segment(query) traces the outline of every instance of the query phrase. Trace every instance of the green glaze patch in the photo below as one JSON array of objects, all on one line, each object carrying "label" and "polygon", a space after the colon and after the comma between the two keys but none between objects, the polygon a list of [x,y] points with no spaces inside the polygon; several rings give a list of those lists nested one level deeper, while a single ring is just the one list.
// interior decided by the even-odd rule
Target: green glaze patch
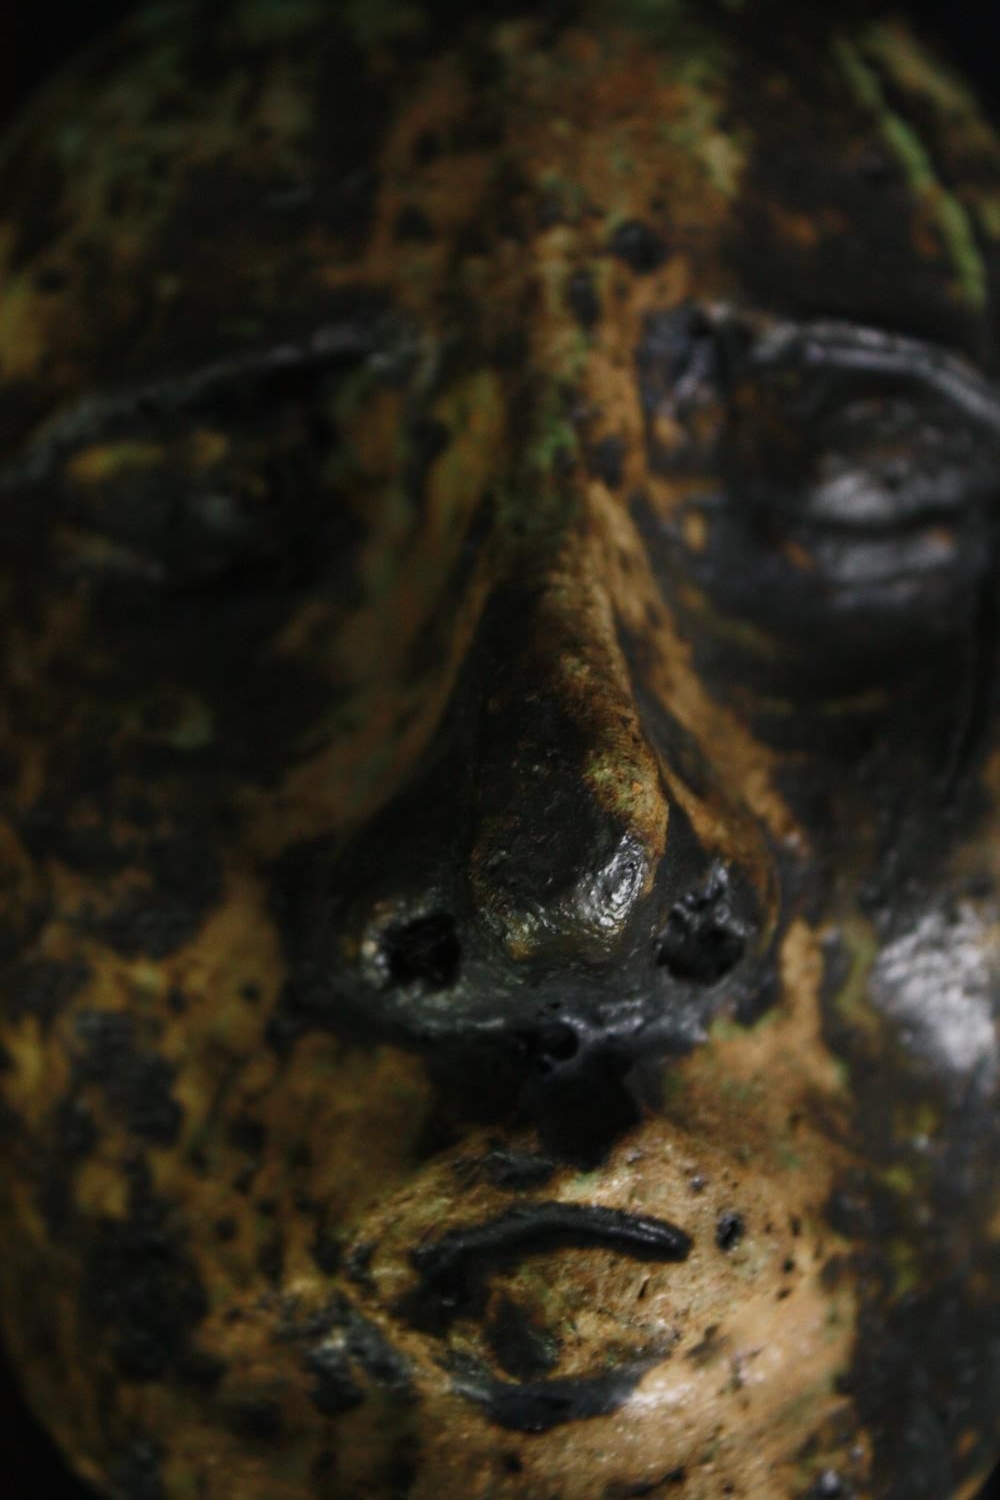
[{"label": "green glaze patch", "polygon": [[940,181],[929,153],[912,125],[890,106],[877,72],[866,62],[858,46],[842,38],[836,42],[836,55],[858,101],[877,117],[886,144],[904,171],[910,186],[931,212],[954,265],[964,297],[977,308],[985,306],[987,299],[987,276],[968,213],[963,205]]},{"label": "green glaze patch", "polygon": [[503,440],[504,400],[501,385],[493,370],[483,369],[455,387],[437,404],[436,415],[454,436],[436,464],[437,490],[441,497],[446,515],[434,517],[440,523],[463,518],[483,488],[488,485],[495,465],[497,446]]},{"label": "green glaze patch", "polygon": [[571,464],[578,447],[577,433],[564,414],[562,397],[557,389],[551,387],[542,395],[537,416],[534,435],[527,448],[525,454],[527,468],[543,474],[550,474]]},{"label": "green glaze patch", "polygon": [[834,998],[834,1004],[840,1018],[870,1037],[877,1037],[878,1023],[869,997],[868,986],[871,970],[879,950],[876,936],[868,922],[858,915],[853,915],[835,929],[837,936],[841,939],[850,958],[850,966],[845,980]]},{"label": "green glaze patch", "polygon": [[727,199],[733,199],[737,194],[751,142],[750,132],[732,119],[728,88],[732,57],[724,43],[714,36],[689,56],[681,58],[675,79],[685,104],[676,119],[664,122],[661,128],[665,142],[688,153],[702,165],[712,186]]},{"label": "green glaze patch", "polygon": [[878,57],[879,63],[902,89],[920,95],[932,104],[943,122],[947,122],[956,130],[963,145],[974,145],[996,151],[1000,139],[988,120],[972,89],[937,58],[928,54],[904,26],[898,24],[874,23],[866,31],[862,42],[869,53]]}]

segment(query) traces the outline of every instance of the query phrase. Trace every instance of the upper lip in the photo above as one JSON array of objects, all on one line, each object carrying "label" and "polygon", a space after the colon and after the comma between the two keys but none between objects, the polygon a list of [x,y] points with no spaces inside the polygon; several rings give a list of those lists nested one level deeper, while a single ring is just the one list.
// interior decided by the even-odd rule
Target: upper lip
[{"label": "upper lip", "polygon": [[410,1322],[442,1332],[455,1319],[474,1309],[485,1294],[485,1276],[490,1269],[519,1262],[527,1256],[559,1248],[605,1248],[641,1261],[676,1262],[685,1261],[694,1245],[687,1231],[666,1220],[609,1207],[544,1200],[520,1204],[491,1219],[451,1229],[437,1239],[414,1248],[409,1256],[419,1278],[418,1286],[406,1297],[403,1311]]}]

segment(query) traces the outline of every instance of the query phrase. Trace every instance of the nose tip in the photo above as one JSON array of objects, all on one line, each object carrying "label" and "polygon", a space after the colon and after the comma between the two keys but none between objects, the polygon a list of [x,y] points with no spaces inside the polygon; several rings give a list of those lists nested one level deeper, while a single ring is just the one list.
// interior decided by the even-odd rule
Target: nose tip
[{"label": "nose tip", "polygon": [[[561,843],[540,819],[530,835],[522,824],[508,823],[502,843],[496,828],[474,845],[473,859],[462,861],[452,843],[439,844],[434,860],[380,861],[373,880],[363,875],[359,850],[349,849],[325,873],[301,927],[313,954],[305,968],[326,992],[332,1023],[349,1017],[371,1036],[419,1048],[431,1046],[518,1059],[536,1073],[573,1073],[599,1054],[631,1056],[642,1038],[687,1044],[751,944],[757,916],[749,886],[716,861],[698,871],[690,832],[686,841],[679,814],[666,856],[656,863],[632,831],[602,823],[593,858],[565,866],[569,853],[583,851],[582,820],[573,822],[574,843]],[[350,868],[356,885],[348,904],[329,895],[344,888]],[[386,837],[395,819],[382,822]]]},{"label": "nose tip", "polygon": [[613,956],[653,881],[654,863],[649,850],[629,831],[586,826],[586,810],[579,810],[560,828],[559,809],[540,809],[536,819],[519,819],[516,826],[492,830],[474,851],[471,872],[479,918],[514,960],[596,961]]},{"label": "nose tip", "polygon": [[435,1030],[471,1025],[522,1032],[528,1011],[545,1017],[554,998],[562,1008],[565,989],[612,988],[641,952],[654,964],[655,934],[666,919],[656,888],[661,849],[627,809],[607,807],[586,778],[588,747],[556,720],[553,706],[546,703],[536,719],[522,715],[517,746],[510,747],[497,732],[475,761],[458,754],[440,764],[365,830],[334,872],[330,887],[354,887],[345,920],[346,952],[357,954],[357,971],[378,1006],[434,1018]]},{"label": "nose tip", "polygon": [[470,893],[477,919],[513,961],[613,963],[653,889],[670,818],[657,755],[641,729],[635,705],[621,684],[591,683],[585,713],[574,702],[563,678],[542,678],[534,692],[526,695],[510,683],[494,693],[481,743],[477,803],[468,863]]}]

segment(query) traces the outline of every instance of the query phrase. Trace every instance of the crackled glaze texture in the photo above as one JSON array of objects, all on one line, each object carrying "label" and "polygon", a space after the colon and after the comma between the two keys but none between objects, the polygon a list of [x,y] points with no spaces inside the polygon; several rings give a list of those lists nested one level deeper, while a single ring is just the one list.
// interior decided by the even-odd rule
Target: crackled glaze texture
[{"label": "crackled glaze texture", "polygon": [[0,1124],[0,1307],[5,1338],[30,1400],[80,1474],[117,1500],[847,1500],[955,1500],[972,1494],[1000,1447],[999,751],[995,700],[1000,145],[965,88],[900,22],[811,17],[812,7],[644,0],[484,11],[381,0],[211,0],[150,6],[41,94],[7,138],[0,173]]}]

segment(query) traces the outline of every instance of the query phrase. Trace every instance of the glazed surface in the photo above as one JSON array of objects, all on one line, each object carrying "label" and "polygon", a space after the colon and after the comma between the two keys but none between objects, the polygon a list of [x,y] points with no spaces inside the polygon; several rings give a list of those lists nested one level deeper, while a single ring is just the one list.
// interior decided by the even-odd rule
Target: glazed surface
[{"label": "glazed surface", "polygon": [[27,1394],[81,1476],[120,1500],[724,1500],[953,1500],[973,1494],[1000,1448],[998,756],[995,693],[1000,143],[962,83],[899,23],[790,24],[781,5],[594,4],[539,13],[513,4],[470,21],[456,5],[228,0],[150,6],[40,95],[9,135],[0,167],[0,1318]]}]

